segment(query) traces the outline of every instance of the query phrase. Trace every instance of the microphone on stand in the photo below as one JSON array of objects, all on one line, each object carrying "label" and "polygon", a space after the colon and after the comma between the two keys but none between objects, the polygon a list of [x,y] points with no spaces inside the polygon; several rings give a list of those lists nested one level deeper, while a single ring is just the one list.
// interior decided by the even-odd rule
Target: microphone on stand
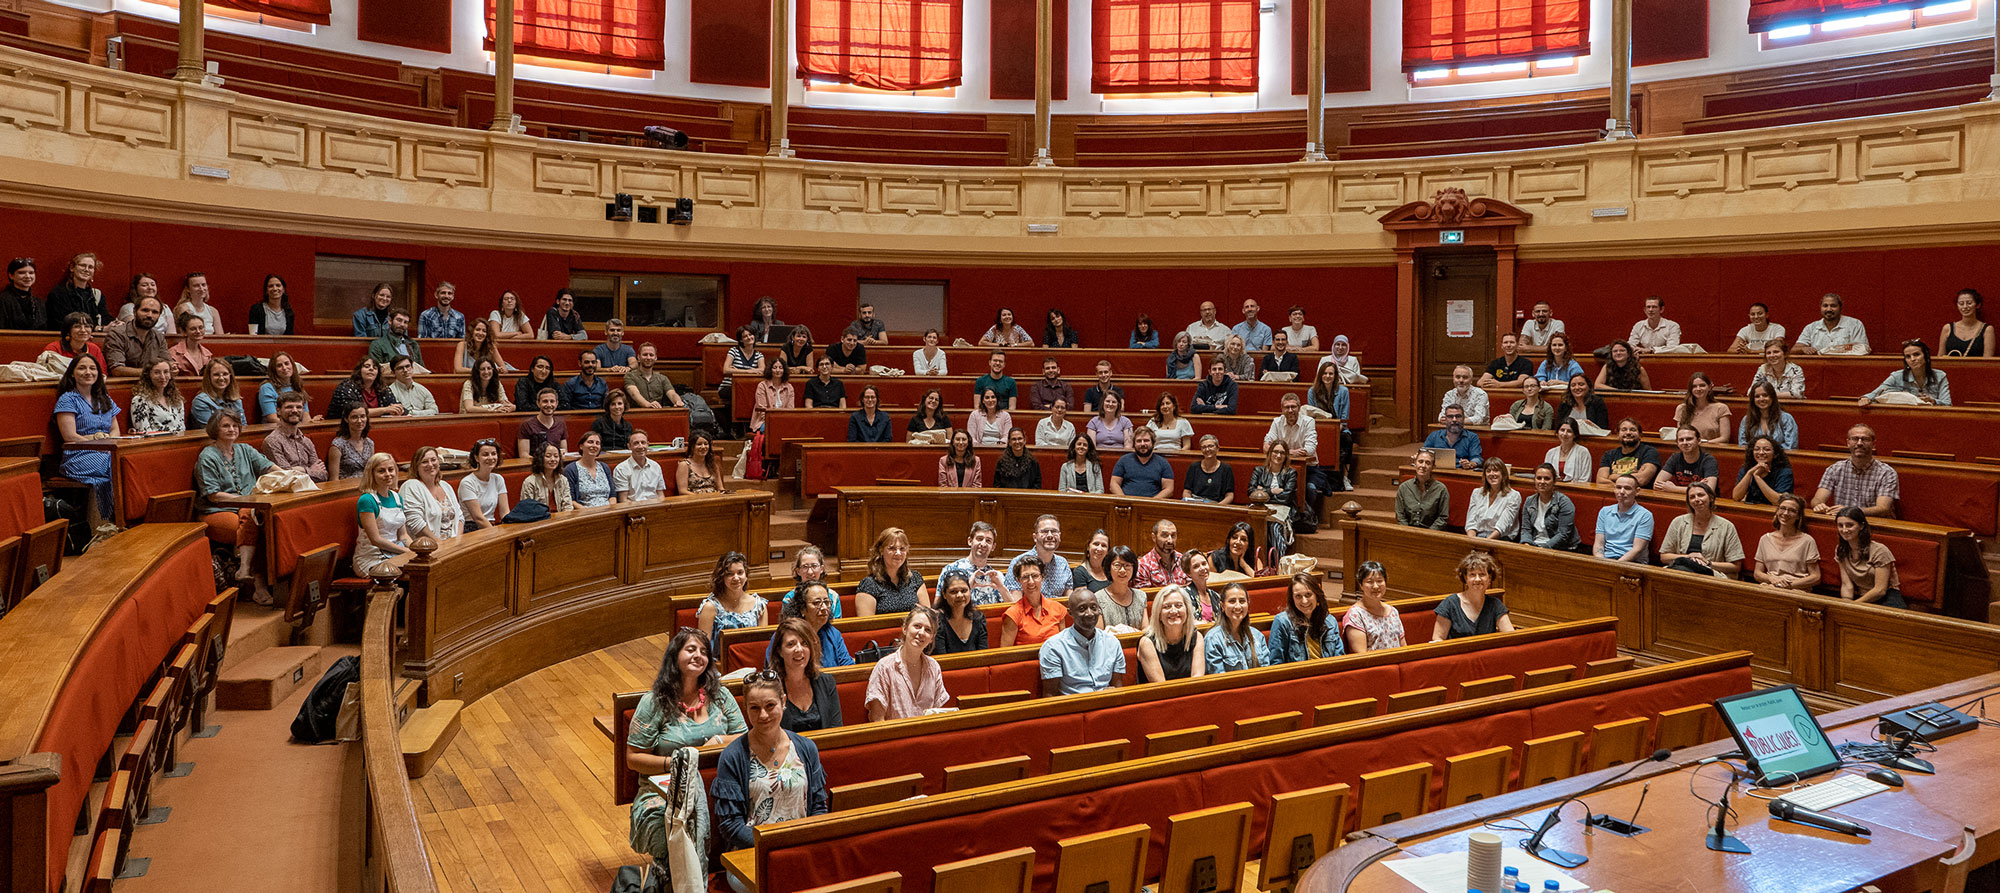
[{"label": "microphone on stand", "polygon": [[[1935,774],[1935,766],[1929,761],[1910,755],[1914,741],[1923,729],[1937,725],[1937,713],[1926,711],[1917,725],[1900,736],[1894,750],[1887,756],[1876,760],[1880,764],[1893,769],[1928,774]],[[1916,711],[1912,710],[1908,715],[1917,716]]]},{"label": "microphone on stand", "polygon": [[1589,860],[1584,854],[1563,851],[1544,844],[1543,840],[1559,820],[1562,807],[1585,795],[1605,787],[1625,777],[1648,763],[1666,761],[1671,755],[1671,750],[1663,748],[1655,751],[1647,760],[1632,763],[1616,774],[1560,801],[1549,813],[1532,836],[1522,843],[1522,848],[1532,856],[1563,868],[1576,868]]},{"label": "microphone on stand", "polygon": [[1740,854],[1751,854],[1750,848],[1739,839],[1727,832],[1726,821],[1730,811],[1729,798],[1736,786],[1738,779],[1737,771],[1733,764],[1724,763],[1730,770],[1729,782],[1717,804],[1717,816],[1715,825],[1706,835],[1705,843],[1708,850]]}]

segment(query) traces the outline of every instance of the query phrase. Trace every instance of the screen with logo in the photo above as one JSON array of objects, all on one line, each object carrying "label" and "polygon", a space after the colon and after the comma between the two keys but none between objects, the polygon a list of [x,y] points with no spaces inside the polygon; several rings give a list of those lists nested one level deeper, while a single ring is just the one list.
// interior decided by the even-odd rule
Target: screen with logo
[{"label": "screen with logo", "polygon": [[1794,686],[1785,686],[1722,698],[1714,703],[1753,770],[1757,772],[1760,784],[1783,785],[1838,768],[1840,761],[1817,722],[1806,707]]}]

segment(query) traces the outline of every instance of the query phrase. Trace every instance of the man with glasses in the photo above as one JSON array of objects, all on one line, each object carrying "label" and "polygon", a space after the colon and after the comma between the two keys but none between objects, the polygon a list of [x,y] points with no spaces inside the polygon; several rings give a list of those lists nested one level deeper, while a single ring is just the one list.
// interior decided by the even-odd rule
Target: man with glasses
[{"label": "man with glasses", "polygon": [[1895,517],[1896,503],[1900,495],[1899,476],[1894,469],[1876,458],[1876,434],[1870,425],[1856,424],[1846,432],[1850,456],[1829,466],[1823,475],[1813,499],[1812,510],[1820,514],[1835,514],[1847,507],[1858,508],[1869,517]]},{"label": "man with glasses", "polygon": [[1073,582],[1072,572],[1067,560],[1056,552],[1061,543],[1060,523],[1053,515],[1045,514],[1036,519],[1034,527],[1034,548],[1010,561],[1005,583],[1010,592],[1009,599],[1020,600],[1025,586],[1018,572],[1026,558],[1033,556],[1040,565],[1038,575],[1041,593],[1048,599],[1060,598],[1068,594]]},{"label": "man with glasses", "polygon": [[298,392],[287,390],[279,395],[275,427],[264,440],[264,452],[277,466],[305,472],[313,481],[324,483],[328,478],[328,471],[322,456],[299,427],[306,419],[306,397]]}]

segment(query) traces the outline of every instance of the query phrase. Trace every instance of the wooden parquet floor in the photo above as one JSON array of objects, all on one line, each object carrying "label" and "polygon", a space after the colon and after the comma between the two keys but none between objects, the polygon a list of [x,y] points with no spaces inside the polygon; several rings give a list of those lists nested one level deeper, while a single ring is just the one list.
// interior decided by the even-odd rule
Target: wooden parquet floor
[{"label": "wooden parquet floor", "polygon": [[594,716],[609,713],[611,693],[648,687],[670,636],[660,635],[587,654],[530,674],[467,706],[461,716],[461,731],[428,775],[412,783],[417,814],[439,889],[445,893],[582,893],[607,890],[619,866],[644,862],[628,845],[628,809],[612,803],[611,747],[607,738],[593,726]]}]

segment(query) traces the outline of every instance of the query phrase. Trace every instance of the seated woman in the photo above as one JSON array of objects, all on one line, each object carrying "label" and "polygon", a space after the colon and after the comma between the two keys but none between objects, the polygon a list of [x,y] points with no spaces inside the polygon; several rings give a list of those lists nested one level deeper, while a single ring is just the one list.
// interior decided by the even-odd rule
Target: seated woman
[{"label": "seated woman", "polygon": [[[295,392],[303,396],[307,394],[306,384],[293,357],[287,351],[278,351],[273,354],[268,365],[267,379],[258,386],[257,397],[260,419],[268,423],[276,419],[280,395],[289,392]],[[308,419],[317,420],[311,413],[309,396],[306,409]]]},{"label": "seated woman", "polygon": [[[121,437],[118,417],[121,410],[110,397],[103,368],[94,357],[86,353],[72,360],[58,384],[54,420],[61,442],[66,445]],[[93,497],[88,504],[89,521],[97,537],[117,532],[111,483],[111,453],[103,451],[65,448],[62,453],[61,470],[64,476],[90,487]]]},{"label": "seated woman", "polygon": [[[544,390],[560,392],[561,383],[553,374],[553,362],[549,357],[537,355],[532,361],[528,373],[516,379],[513,394],[513,412],[536,412],[538,407],[538,395]],[[336,389],[336,402],[340,395]]]},{"label": "seated woman", "polygon": [[1706,575],[1736,579],[1745,556],[1733,522],[1713,514],[1714,491],[1707,482],[1697,481],[1686,486],[1685,497],[1689,512],[1671,520],[1659,545],[1660,561],[1668,568]]},{"label": "seated woman", "polygon": [[694,432],[690,437],[687,458],[678,464],[676,492],[681,494],[722,493],[723,473],[714,452],[712,437],[706,430]]},{"label": "seated woman", "polygon": [[1290,513],[1295,507],[1298,471],[1290,465],[1288,451],[1282,442],[1275,441],[1265,446],[1265,462],[1252,472],[1248,494],[1250,503],[1269,505],[1275,512],[1267,527],[1267,540],[1273,554],[1284,555],[1290,552],[1292,527]]},{"label": "seated woman", "polygon": [[1576,418],[1566,417],[1556,424],[1557,446],[1551,448],[1544,454],[1544,462],[1554,467],[1557,471],[1558,482],[1589,483],[1593,478],[1595,462],[1588,449],[1579,443],[1581,436]]},{"label": "seated woman", "polygon": [[1220,572],[1232,572],[1251,577],[1262,575],[1268,570],[1259,559],[1258,551],[1254,544],[1254,531],[1248,521],[1237,521],[1230,529],[1223,546],[1210,553],[1209,559],[1214,570]]},{"label": "seated woman", "polygon": [[1794,487],[1793,470],[1782,446],[1769,435],[1757,435],[1746,449],[1731,496],[1735,500],[1752,504],[1773,505],[1781,495],[1792,492]]},{"label": "seated woman", "polygon": [[939,654],[944,654],[983,650],[988,647],[988,624],[984,613],[972,600],[970,579],[963,573],[954,569],[940,578],[939,589],[941,593],[940,622],[934,651]]},{"label": "seated woman", "polygon": [[1066,399],[1058,398],[1049,404],[1049,414],[1036,422],[1033,446],[1064,449],[1069,446],[1076,434],[1075,427],[1067,418],[1068,403]]},{"label": "seated woman", "polygon": [[1641,364],[1637,354],[1625,340],[1615,340],[1610,344],[1606,361],[1601,366],[1594,383],[1597,389],[1622,391],[1651,390],[1650,376]]},{"label": "seated woman", "polygon": [[1094,438],[1087,432],[1076,436],[1069,442],[1069,460],[1060,467],[1056,488],[1058,492],[1104,494],[1103,471]]},{"label": "seated woman", "polygon": [[372,424],[367,407],[357,404],[349,408],[342,417],[330,442],[326,462],[333,481],[362,476],[367,460],[376,453],[370,432]]},{"label": "seated woman", "polygon": [[912,352],[912,374],[920,376],[942,376],[948,374],[948,356],[939,346],[941,334],[937,329],[927,329],[922,336],[923,346]]},{"label": "seated woman", "polygon": [[1267,649],[1265,636],[1249,624],[1249,599],[1246,588],[1236,582],[1223,588],[1220,612],[1215,624],[1204,637],[1204,667],[1208,673],[1222,673],[1264,666]]},{"label": "seated woman", "polygon": [[146,366],[132,387],[131,410],[131,433],[136,434],[177,434],[185,431],[187,413],[184,400],[175,382],[170,361],[159,359]]},{"label": "seated woman", "polygon": [[1509,612],[1498,596],[1489,595],[1487,591],[1500,569],[1491,557],[1481,551],[1467,554],[1458,564],[1457,573],[1462,585],[1462,591],[1444,599],[1434,611],[1436,617],[1431,638],[1433,642],[1499,632],[1512,632],[1514,628]]},{"label": "seated woman", "polygon": [[985,447],[999,447],[1006,443],[1007,434],[1013,427],[1010,413],[999,406],[998,391],[988,388],[980,394],[978,408],[969,414],[965,430],[971,435],[974,445]]},{"label": "seated woman", "polygon": [[934,388],[925,392],[920,401],[919,407],[906,425],[906,439],[914,439],[914,436],[933,431],[950,429],[952,425],[950,417],[943,409],[941,392]]},{"label": "seated woman", "polygon": [[1574,522],[1575,508],[1573,501],[1557,489],[1558,472],[1555,464],[1544,462],[1534,470],[1534,492],[1523,497],[1520,517],[1517,525],[1520,543],[1538,548],[1574,550],[1579,541]]},{"label": "seated woman", "polygon": [[1797,494],[1787,493],[1779,496],[1774,505],[1773,530],[1760,538],[1755,555],[1754,579],[1761,584],[1783,589],[1809,591],[1821,582],[1820,553],[1816,542],[1805,530],[1807,510],[1805,499]]},{"label": "seated woman", "polygon": [[1197,549],[1190,549],[1182,553],[1182,568],[1190,582],[1185,586],[1191,605],[1191,613],[1197,623],[1213,623],[1220,614],[1220,609],[1223,598],[1222,591],[1211,586],[1213,567],[1210,555]]},{"label": "seated woman", "polygon": [[1557,332],[1548,337],[1546,358],[1537,368],[1535,377],[1546,384],[1565,383],[1577,376],[1585,374],[1580,364],[1576,361],[1566,332]]},{"label": "seated woman", "polygon": [[1406,644],[1405,628],[1398,609],[1384,601],[1387,590],[1386,569],[1379,563],[1371,560],[1361,563],[1358,573],[1361,601],[1347,611],[1340,624],[1342,637],[1348,653],[1357,654],[1402,647]]},{"label": "seated woman", "polygon": [[461,386],[459,413],[505,413],[514,411],[514,404],[505,397],[497,368],[489,358],[479,358]]},{"label": "seated woman", "polygon": [[426,533],[439,540],[454,538],[463,532],[462,508],[451,485],[441,478],[442,458],[437,447],[425,445],[418,448],[410,460],[411,478],[400,484],[398,496],[405,515],[405,532],[411,537]]},{"label": "seated woman", "polygon": [[207,366],[214,358],[212,351],[203,344],[207,332],[205,323],[200,315],[182,312],[177,318],[177,323],[184,336],[182,341],[171,346],[168,351],[169,357],[173,360],[177,373],[192,376],[202,375]]},{"label": "seated woman", "polygon": [[831,674],[822,671],[819,640],[804,619],[797,617],[785,617],[773,639],[774,656],[767,668],[780,676],[787,694],[784,700],[782,725],[786,731],[799,733],[842,726],[842,717],[837,685]]},{"label": "seated woman", "polygon": [[1214,434],[1205,434],[1198,438],[1201,460],[1190,465],[1185,474],[1186,479],[1182,499],[1222,504],[1235,504],[1235,483],[1233,469],[1219,458],[1219,440]]},{"label": "seated woman", "polygon": [[1869,517],[1860,509],[1849,505],[1835,514],[1835,524],[1837,536],[1836,557],[1841,572],[1840,595],[1844,600],[1877,604],[1893,608],[1907,608],[1907,603],[1899,588],[1899,577],[1894,556],[1886,545],[1872,540]]},{"label": "seated woman", "polygon": [[1958,315],[1954,322],[1945,324],[1941,329],[1938,351],[1942,356],[1960,356],[1987,357],[1996,355],[1995,331],[1984,322],[1982,315],[1983,297],[1975,288],[1960,289],[1955,298],[1955,308]]},{"label": "seated woman", "polygon": [[[404,409],[390,389],[388,376],[383,374],[384,370],[372,359],[364,357],[356,365],[347,379],[337,383],[329,401],[330,413],[345,415],[348,408],[358,405],[366,407],[370,417],[404,414]],[[526,411],[532,411],[534,407],[531,402]]]},{"label": "seated woman", "polygon": [[1783,339],[1774,339],[1765,343],[1762,353],[1764,361],[1752,376],[1751,388],[1766,383],[1772,384],[1777,393],[1788,399],[1804,399],[1803,371],[1797,364],[1790,362],[1791,348]]},{"label": "seated woman", "polygon": [[863,388],[860,397],[860,408],[849,416],[846,439],[851,443],[890,443],[892,438],[891,420],[888,415],[880,410],[880,393],[876,386],[868,385]]},{"label": "seated woman", "polygon": [[995,323],[977,341],[978,346],[1001,347],[1033,345],[1033,340],[1025,328],[1015,323],[1015,315],[1011,309],[1002,307],[997,311]]},{"label": "seated woman", "polygon": [[1027,449],[1026,436],[1022,428],[1013,428],[1008,433],[1007,446],[997,461],[993,484],[995,488],[1029,489],[1042,489],[1041,467],[1038,461]]},{"label": "seated woman", "polygon": [[1254,358],[1248,352],[1244,339],[1240,336],[1232,334],[1225,340],[1222,348],[1213,358],[1211,362],[1222,367],[1227,377],[1234,382],[1248,382],[1256,380],[1256,366]]},{"label": "seated woman", "polygon": [[[818,652],[817,660],[819,667],[830,668],[853,665],[855,660],[850,653],[840,632],[829,623],[839,615],[839,600],[815,572],[812,580],[801,582],[782,601],[779,619],[796,618],[804,621],[808,630],[816,637]],[[812,552],[814,561],[823,568],[823,558],[814,546],[800,550],[802,555],[808,550]],[[775,636],[765,658],[767,664],[775,661],[777,640]],[[801,569],[795,566],[795,580],[801,575]]]},{"label": "seated woman", "polygon": [[462,479],[457,488],[457,496],[469,530],[495,526],[510,510],[505,479],[496,470],[501,461],[498,443],[492,439],[482,439],[474,444],[471,454],[474,469]]},{"label": "seated woman", "polygon": [[43,347],[43,353],[54,351],[66,360],[72,360],[80,354],[88,354],[97,360],[100,368],[109,369],[100,347],[91,341],[95,323],[89,313],[73,312],[63,317],[60,330],[62,337]]},{"label": "seated woman", "polygon": [[497,342],[490,335],[491,327],[490,320],[474,317],[468,321],[463,339],[454,346],[453,372],[468,373],[479,359],[491,359],[499,369],[512,371],[499,352]]},{"label": "seated woman", "polygon": [[721,642],[722,632],[731,629],[765,626],[769,600],[747,591],[748,573],[747,558],[741,553],[732,551],[720,556],[712,572],[710,593],[698,604],[695,626],[707,637],[710,654],[722,654]]},{"label": "seated woman", "polygon": [[1934,368],[1929,347],[1922,340],[1913,339],[1903,342],[1902,351],[1904,367],[1888,376],[1877,388],[1859,399],[1858,405],[1867,406],[1891,394],[1907,395],[1921,404],[1947,406],[1951,405],[1950,386],[1945,373]]},{"label": "seated woman", "polygon": [[1522,376],[1521,381],[1522,398],[1516,401],[1510,406],[1508,413],[1523,429],[1536,430],[1548,430],[1554,427],[1554,410],[1551,404],[1541,397],[1543,382],[1532,376]]},{"label": "seated woman", "polygon": [[1082,562],[1072,565],[1072,593],[1079,590],[1100,591],[1109,583],[1110,574],[1108,564],[1112,547],[1108,534],[1102,529],[1097,529],[1087,541]]},{"label": "seated woman", "polygon": [[398,473],[396,459],[387,453],[374,453],[367,460],[361,474],[360,494],[357,501],[357,518],[359,530],[354,549],[353,565],[357,576],[373,576],[380,570],[385,576],[397,574],[396,569],[388,567],[392,559],[409,551],[405,544],[405,514],[398,492]]},{"label": "seated woman", "polygon": [[1358,357],[1350,353],[1350,341],[1347,335],[1335,335],[1328,356],[1321,359],[1319,363],[1332,365],[1339,369],[1341,383],[1351,386],[1367,384],[1369,379],[1361,370]]},{"label": "seated woman", "polygon": [[938,461],[938,486],[952,488],[975,488],[984,486],[980,459],[972,449],[972,436],[964,429],[955,429],[951,432],[949,449]]},{"label": "seated woman", "polygon": [[1128,349],[1157,349],[1160,345],[1160,335],[1148,315],[1142,313],[1136,318],[1134,326],[1128,340]]},{"label": "seated woman", "polygon": [[1075,329],[1067,324],[1065,315],[1060,310],[1051,308],[1048,312],[1042,342],[1042,347],[1053,348],[1073,348],[1081,346]]},{"label": "seated woman", "polygon": [[933,599],[922,574],[909,565],[909,539],[902,528],[889,527],[880,532],[873,545],[868,573],[857,584],[856,604],[858,617],[908,611],[919,606],[929,607]]},{"label": "seated woman", "polygon": [[790,368],[795,376],[810,376],[816,367],[815,358],[816,351],[813,341],[811,329],[805,325],[796,325],[780,350],[777,361]]},{"label": "seated woman", "polygon": [[235,548],[238,560],[235,580],[240,588],[250,588],[257,604],[267,606],[276,604],[262,576],[254,573],[254,565],[263,530],[255,510],[217,504],[216,499],[235,499],[253,494],[259,476],[277,467],[254,447],[239,442],[243,425],[240,417],[229,411],[221,411],[212,417],[206,427],[212,443],[201,450],[196,465],[196,489],[202,500],[200,511],[211,541]]},{"label": "seated woman", "polygon": [[1716,398],[1712,381],[1706,373],[1696,372],[1691,375],[1684,402],[1676,407],[1674,420],[1677,427],[1694,429],[1702,442],[1709,443],[1726,443],[1730,433],[1730,411],[1728,406]]},{"label": "seated woman", "polygon": [[1574,418],[1585,420],[1604,430],[1609,431],[1608,410],[1602,398],[1598,397],[1589,379],[1580,372],[1568,379],[1566,397],[1555,407],[1554,420],[1558,427],[1565,419]]},{"label": "seated woman", "polygon": [[1301,573],[1293,575],[1289,585],[1286,609],[1274,617],[1271,624],[1266,664],[1277,665],[1339,655],[1345,652],[1337,625],[1329,623],[1329,615],[1321,591],[1310,575]]},{"label": "seated woman", "polygon": [[1196,626],[1187,592],[1181,586],[1171,585],[1161,590],[1148,630],[1139,640],[1136,650],[1139,663],[1139,675],[1142,681],[1156,682],[1205,676],[1205,647],[1203,636]]},{"label": "seated woman", "polygon": [[762,379],[755,386],[749,429],[752,433],[763,431],[766,411],[773,409],[793,408],[798,405],[796,391],[790,380],[790,369],[781,364],[773,363],[765,372]]},{"label": "seated woman", "polygon": [[[641,775],[663,774],[672,753],[683,746],[696,748],[733,743],[747,730],[734,698],[722,686],[705,637],[692,628],[680,628],[671,638],[656,676],[635,707],[627,740],[627,768]],[[773,726],[782,712],[773,708]]]},{"label": "seated woman", "polygon": [[865,700],[870,722],[916,717],[945,707],[951,698],[944,686],[941,667],[928,653],[935,636],[938,613],[926,605],[915,605],[909,609],[902,622],[900,642],[896,650],[881,658],[870,673]]},{"label": "seated woman", "polygon": [[[1193,350],[1190,336],[1184,331],[1175,335],[1172,342],[1172,349],[1166,360],[1166,378],[1178,380],[1196,380],[1202,378],[1202,364],[1198,353]],[[1157,332],[1153,337],[1157,342]]]},{"label": "seated woman", "polygon": [[1099,628],[1117,634],[1138,632],[1147,628],[1149,616],[1147,592],[1133,584],[1139,561],[1138,557],[1129,547],[1117,546],[1111,549],[1107,565],[1108,577],[1100,583],[1091,583],[1088,588],[1097,594],[1101,613]]},{"label": "seated woman", "polygon": [[1757,436],[1769,436],[1786,450],[1797,449],[1799,433],[1795,418],[1783,409],[1778,391],[1768,380],[1752,385],[1749,396],[1750,405],[1738,427],[1738,442],[1748,444]]},{"label": "seated woman", "polygon": [[596,430],[584,433],[578,447],[579,457],[565,465],[562,472],[568,483],[570,495],[578,508],[608,505],[616,501],[617,492],[611,478],[612,467],[598,459],[603,451],[603,438]]},{"label": "seated woman", "polygon": [[544,442],[535,453],[528,475],[523,479],[520,490],[520,501],[533,500],[543,503],[551,513],[567,512],[575,508],[569,479],[564,473],[561,447],[555,442]]},{"label": "seated woman", "polygon": [[[817,546],[808,544],[799,548],[794,555],[791,576],[795,583],[795,587],[784,595],[787,612],[800,614],[803,609],[795,606],[810,585],[817,583],[824,585],[826,564],[824,554]],[[832,596],[829,588],[828,619],[842,617],[842,606],[839,598]]]},{"label": "seated woman", "polygon": [[1482,468],[1482,485],[1470,494],[1464,525],[1466,534],[1475,538],[1513,540],[1517,531],[1522,497],[1510,484],[1507,466],[1499,457],[1487,457]]},{"label": "seated woman", "polygon": [[241,418],[246,416],[234,370],[226,360],[212,359],[201,371],[202,377],[199,389],[190,405],[190,420],[193,425],[205,426],[212,416],[222,410],[232,410]]},{"label": "seated woman", "polygon": [[632,423],[626,419],[629,401],[628,394],[622,388],[611,390],[605,397],[602,413],[592,421],[589,431],[599,435],[602,451],[622,451],[630,448],[630,439],[634,429]]}]

